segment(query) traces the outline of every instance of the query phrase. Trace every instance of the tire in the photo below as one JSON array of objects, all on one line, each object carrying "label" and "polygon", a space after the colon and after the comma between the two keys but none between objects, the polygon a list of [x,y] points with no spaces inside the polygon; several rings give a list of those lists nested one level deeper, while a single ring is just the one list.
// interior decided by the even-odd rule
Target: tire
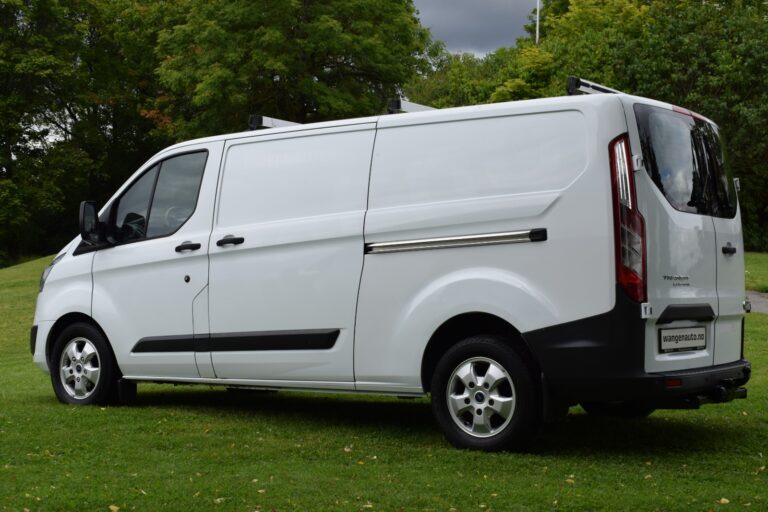
[{"label": "tire", "polygon": [[83,405],[96,404],[103,405],[115,401],[119,394],[117,385],[120,375],[109,343],[100,331],[91,325],[83,323],[76,323],[65,328],[56,340],[51,354],[50,371],[53,388],[57,398],[63,403]]},{"label": "tire", "polygon": [[644,418],[650,415],[656,410],[654,407],[634,402],[614,402],[610,403],[592,402],[585,402],[580,404],[583,409],[590,415],[600,417],[635,418]]},{"label": "tire", "polygon": [[489,336],[475,336],[463,340],[449,349],[438,362],[431,383],[432,410],[437,422],[448,441],[456,447],[492,451],[525,448],[537,431],[541,423],[541,397],[531,371],[517,352],[501,339]]}]

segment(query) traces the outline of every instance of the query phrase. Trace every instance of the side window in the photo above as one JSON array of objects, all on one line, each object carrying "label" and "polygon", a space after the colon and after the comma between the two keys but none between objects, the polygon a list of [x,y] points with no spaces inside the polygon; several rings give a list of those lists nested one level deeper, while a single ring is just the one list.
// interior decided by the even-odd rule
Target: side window
[{"label": "side window", "polygon": [[115,219],[114,233],[116,240],[122,242],[140,239],[146,237],[147,220],[151,198],[159,167],[156,165],[132,184],[120,198]]},{"label": "side window", "polygon": [[185,223],[195,209],[203,173],[208,153],[190,153],[163,161],[152,202],[147,233],[148,238],[164,236],[174,232]]},{"label": "side window", "polygon": [[155,238],[169,235],[179,229],[188,219],[195,209],[207,157],[207,152],[203,151],[169,158],[154,166],[131,185],[118,200],[117,209],[114,217],[113,236],[117,242],[126,242],[149,238]]}]

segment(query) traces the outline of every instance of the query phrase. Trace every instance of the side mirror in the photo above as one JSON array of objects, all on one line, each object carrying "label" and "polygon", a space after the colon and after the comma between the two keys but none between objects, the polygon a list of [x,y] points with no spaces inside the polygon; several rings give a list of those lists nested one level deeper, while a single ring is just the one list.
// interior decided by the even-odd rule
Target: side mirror
[{"label": "side mirror", "polygon": [[84,201],[80,203],[79,216],[79,223],[80,235],[84,241],[94,244],[100,241],[98,214],[95,201]]}]

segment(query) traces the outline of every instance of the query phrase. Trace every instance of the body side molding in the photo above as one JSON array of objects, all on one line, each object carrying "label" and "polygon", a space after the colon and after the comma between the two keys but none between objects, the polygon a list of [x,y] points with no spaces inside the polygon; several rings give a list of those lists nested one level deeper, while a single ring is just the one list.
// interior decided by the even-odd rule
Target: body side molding
[{"label": "body side molding", "polygon": [[423,239],[369,243],[365,245],[365,254],[374,254],[411,251],[467,247],[516,243],[539,242],[547,240],[547,228],[538,228],[534,229],[494,233]]},{"label": "body side molding", "polygon": [[340,329],[314,329],[308,330],[273,331],[230,333],[221,333],[194,335],[148,337],[140,339],[130,352],[134,353],[171,352],[201,352],[244,351],[295,350],[327,350],[333,347],[340,333]]}]

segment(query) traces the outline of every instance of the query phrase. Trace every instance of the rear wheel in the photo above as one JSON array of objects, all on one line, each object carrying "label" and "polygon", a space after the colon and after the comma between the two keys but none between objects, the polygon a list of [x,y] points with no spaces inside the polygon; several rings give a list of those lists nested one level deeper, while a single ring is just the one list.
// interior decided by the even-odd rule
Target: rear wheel
[{"label": "rear wheel", "polygon": [[99,330],[88,324],[76,323],[65,328],[55,342],[51,356],[51,378],[55,394],[61,402],[72,404],[105,404],[117,394],[117,378],[119,374],[110,346]]},{"label": "rear wheel", "polygon": [[539,394],[529,369],[515,351],[500,339],[488,336],[474,336],[466,339],[451,347],[438,362],[431,383],[433,413],[447,439],[456,447],[493,451],[523,447],[536,432],[541,420]]},{"label": "rear wheel", "polygon": [[587,413],[594,416],[605,417],[636,418],[643,418],[648,416],[655,411],[654,407],[634,402],[613,402],[609,403],[593,402],[585,402],[580,405]]}]

